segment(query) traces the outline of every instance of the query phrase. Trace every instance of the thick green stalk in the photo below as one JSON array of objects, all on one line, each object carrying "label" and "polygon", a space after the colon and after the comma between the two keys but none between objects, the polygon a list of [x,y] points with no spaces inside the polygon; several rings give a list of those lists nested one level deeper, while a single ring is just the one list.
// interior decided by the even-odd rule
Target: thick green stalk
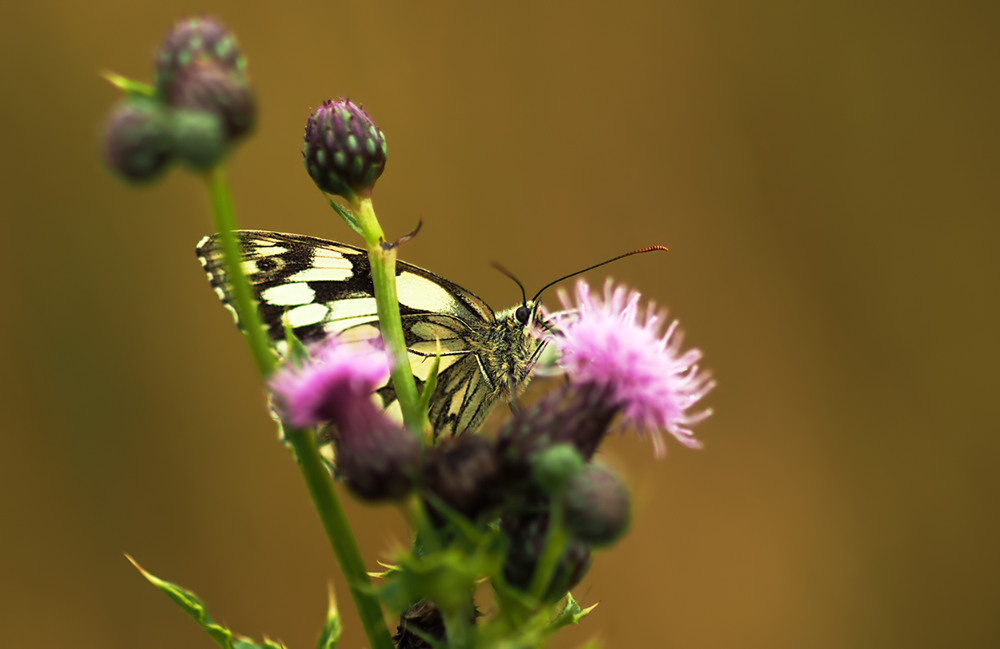
[{"label": "thick green stalk", "polygon": [[366,241],[380,326],[385,343],[394,360],[392,380],[406,425],[417,434],[421,434],[426,424],[426,417],[419,407],[419,397],[410,366],[397,299],[395,276],[395,248],[383,246],[384,236],[374,212],[370,198],[354,197],[351,201],[352,209]]},{"label": "thick green stalk", "polygon": [[293,447],[301,470],[311,497],[341,570],[345,577],[367,637],[372,649],[393,649],[394,645],[385,622],[379,602],[372,592],[372,587],[359,549],[326,467],[323,463],[317,446],[314,430],[286,431],[286,437]]},{"label": "thick green stalk", "polygon": [[220,246],[223,253],[223,263],[230,288],[232,300],[253,358],[260,374],[266,378],[272,373],[276,366],[276,361],[262,324],[259,312],[242,266],[242,257],[235,232],[236,226],[234,209],[231,195],[222,165],[216,165],[206,175],[211,201],[215,228],[218,233]]}]

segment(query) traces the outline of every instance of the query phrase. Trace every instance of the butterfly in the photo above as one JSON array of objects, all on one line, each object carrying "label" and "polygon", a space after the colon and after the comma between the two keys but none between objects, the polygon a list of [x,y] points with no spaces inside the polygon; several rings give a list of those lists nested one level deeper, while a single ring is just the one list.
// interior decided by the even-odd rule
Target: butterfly
[{"label": "butterfly", "polygon": [[[396,261],[397,295],[409,359],[420,392],[440,352],[437,386],[429,405],[429,420],[436,434],[453,435],[477,429],[494,405],[503,399],[511,403],[530,381],[532,371],[545,345],[540,333],[547,325],[540,315],[538,298],[496,313],[479,297],[445,278],[408,263]],[[299,341],[309,344],[334,336],[352,340],[374,339],[380,336],[369,259],[364,249],[309,236],[246,230],[236,232],[242,255],[243,268],[256,298],[266,331],[279,350],[284,347],[286,321]],[[206,236],[195,250],[215,292],[240,325],[233,307],[217,235]],[[377,391],[388,411],[399,409],[391,382]]]}]

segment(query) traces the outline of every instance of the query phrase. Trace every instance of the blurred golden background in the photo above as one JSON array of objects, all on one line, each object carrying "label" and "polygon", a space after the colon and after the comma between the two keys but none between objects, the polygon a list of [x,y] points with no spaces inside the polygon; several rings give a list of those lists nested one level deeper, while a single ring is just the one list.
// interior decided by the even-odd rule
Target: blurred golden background
[{"label": "blurred golden background", "polygon": [[[257,132],[232,158],[230,170],[241,225],[351,240],[301,168],[301,133],[310,108],[341,94],[363,103],[387,135],[390,159],[374,197],[390,237],[426,223],[401,256],[468,287],[499,309],[520,299],[516,287],[486,263],[498,259],[533,289],[566,272],[636,247],[660,242],[672,252],[621,261],[607,271],[670,308],[719,380],[708,401],[717,413],[698,428],[704,451],[673,446],[663,462],[635,437],[612,438],[603,451],[635,490],[634,529],[618,546],[600,553],[576,595],[596,613],[553,645],[573,648],[594,637],[613,647],[762,648],[1000,647],[1000,414],[997,407],[998,227],[1000,3],[636,1],[563,3],[375,2],[41,2],[5,6],[0,31],[3,72],[2,236],[5,446],[0,458],[0,645],[11,647],[157,648],[214,646],[187,617],[141,578],[122,556],[127,551],[149,570],[198,592],[217,619],[254,638],[267,634],[294,649],[313,646],[323,620],[326,584],[332,577],[347,610],[348,597],[290,456],[276,442],[249,356],[195,260],[193,245],[211,229],[206,197],[198,178],[176,171],[146,190],[126,187],[105,173],[98,156],[100,124],[119,94],[98,76],[103,69],[150,81],[154,48],[176,18],[209,11],[236,31],[262,108]],[[370,566],[407,540],[394,509],[351,507]],[[343,648],[365,644],[350,613]]]}]

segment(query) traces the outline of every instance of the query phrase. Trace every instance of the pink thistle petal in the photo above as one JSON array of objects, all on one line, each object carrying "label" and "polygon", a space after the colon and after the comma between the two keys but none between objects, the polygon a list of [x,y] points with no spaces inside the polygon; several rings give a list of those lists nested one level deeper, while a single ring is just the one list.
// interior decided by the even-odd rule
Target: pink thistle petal
[{"label": "pink thistle petal", "polygon": [[560,364],[570,381],[611,387],[622,411],[622,424],[633,424],[641,434],[650,435],[657,457],[666,453],[660,431],[666,431],[686,447],[701,448],[690,427],[710,416],[712,410],[688,411],[716,385],[709,373],[697,367],[702,353],[696,349],[681,352],[682,337],[676,319],[661,333],[664,316],[651,303],[642,311],[639,306],[640,294],[607,281],[601,298],[593,296],[588,285],[582,280],[576,283],[575,300],[560,290],[560,299],[567,310],[547,316],[559,331],[549,339],[560,355]]},{"label": "pink thistle petal", "polygon": [[275,374],[270,383],[283,419],[296,428],[305,428],[328,422],[336,423],[349,414],[354,404],[368,402],[372,392],[387,381],[391,367],[391,359],[388,353],[369,344],[346,344],[334,338],[318,344],[311,349],[311,358],[301,366],[288,363]]}]

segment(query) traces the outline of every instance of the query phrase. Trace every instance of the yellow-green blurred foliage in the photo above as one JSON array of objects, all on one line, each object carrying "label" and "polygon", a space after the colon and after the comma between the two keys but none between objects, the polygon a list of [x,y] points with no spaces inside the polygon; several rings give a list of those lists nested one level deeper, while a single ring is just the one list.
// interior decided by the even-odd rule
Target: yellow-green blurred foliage
[{"label": "yellow-green blurred foliage", "polygon": [[[153,50],[174,19],[208,10],[236,30],[262,107],[257,133],[235,153],[230,170],[241,225],[351,240],[302,170],[300,138],[308,111],[333,95],[362,102],[388,136],[389,161],[374,198],[389,235],[425,226],[401,256],[467,286],[499,308],[519,300],[517,288],[486,262],[500,260],[530,287],[631,248],[659,242],[672,252],[620,261],[607,272],[670,307],[719,379],[709,401],[718,413],[698,429],[705,451],[674,448],[663,462],[635,437],[610,439],[603,453],[635,490],[634,528],[624,542],[601,554],[576,594],[584,604],[601,602],[594,615],[556,644],[568,648],[598,636],[606,647],[884,648],[1000,646],[997,361],[1000,4],[993,2],[512,2],[135,2],[51,0],[5,6],[0,24],[3,99],[0,183],[4,434],[0,468],[0,645],[9,647],[158,648],[215,646],[122,558],[126,550],[151,571],[196,590],[219,620],[257,638],[266,633],[298,649],[314,645],[332,578],[346,607],[348,597],[289,455],[277,445],[248,354],[194,258],[193,244],[211,228],[199,179],[176,171],[150,189],[126,188],[103,171],[98,154],[100,122],[119,95],[97,75],[105,69],[149,80]],[[394,509],[351,507],[370,566],[407,541]],[[352,613],[343,647],[363,645]]]}]

